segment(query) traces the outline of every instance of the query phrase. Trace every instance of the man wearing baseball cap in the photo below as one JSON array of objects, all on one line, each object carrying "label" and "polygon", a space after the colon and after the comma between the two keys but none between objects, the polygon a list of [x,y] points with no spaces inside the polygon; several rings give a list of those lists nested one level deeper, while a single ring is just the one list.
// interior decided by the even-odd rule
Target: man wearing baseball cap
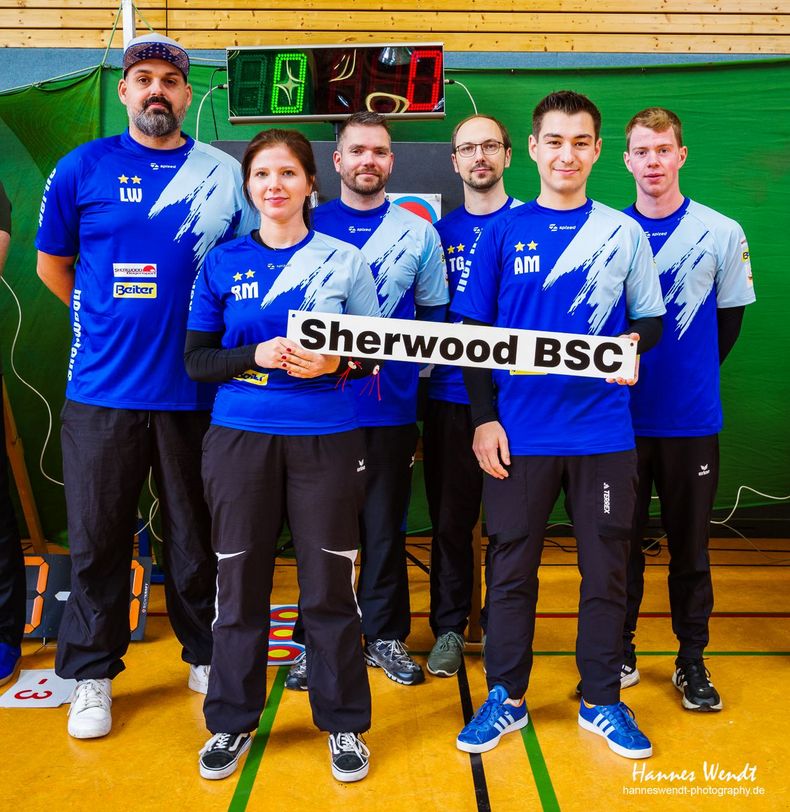
[{"label": "man wearing baseball cap", "polygon": [[69,715],[68,732],[77,739],[104,736],[111,730],[111,680],[121,672],[130,637],[128,612],[130,564],[140,492],[152,470],[160,500],[165,593],[171,624],[182,646],[182,657],[190,666],[189,687],[205,694],[212,651],[210,624],[213,618],[216,569],[200,475],[201,444],[214,394],[213,386],[190,381],[183,367],[183,350],[190,290],[197,271],[210,247],[254,228],[254,216],[244,200],[238,161],[214,148],[194,141],[180,129],[192,99],[188,54],[176,41],[150,32],[132,40],[125,50],[118,94],[128,113],[128,131],[81,145],[60,160],[45,185],[37,239],[38,273],[45,285],[71,309],[72,340],[67,367],[66,402],[62,412],[62,450],[72,570],[70,594],[59,631],[56,670],[61,677],[78,680]]}]

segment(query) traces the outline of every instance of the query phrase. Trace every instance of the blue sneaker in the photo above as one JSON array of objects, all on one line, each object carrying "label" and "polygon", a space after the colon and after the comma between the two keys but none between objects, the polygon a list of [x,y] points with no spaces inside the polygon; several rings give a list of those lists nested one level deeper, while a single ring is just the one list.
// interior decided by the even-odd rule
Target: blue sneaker
[{"label": "blue sneaker", "polygon": [[645,735],[640,731],[635,721],[634,715],[630,708],[622,702],[606,705],[598,705],[588,708],[582,699],[577,722],[581,727],[605,738],[611,750],[624,757],[634,759],[643,759],[652,756],[652,745]]},{"label": "blue sneaker", "polygon": [[500,685],[495,685],[489,694],[488,698],[472,719],[463,729],[458,736],[456,742],[458,749],[470,753],[481,753],[493,749],[499,742],[502,735],[525,727],[529,720],[525,701],[519,706],[504,703],[509,698],[506,689]]},{"label": "blue sneaker", "polygon": [[18,646],[14,646],[4,643],[0,643],[0,686],[10,681],[14,675],[21,656],[21,648]]}]

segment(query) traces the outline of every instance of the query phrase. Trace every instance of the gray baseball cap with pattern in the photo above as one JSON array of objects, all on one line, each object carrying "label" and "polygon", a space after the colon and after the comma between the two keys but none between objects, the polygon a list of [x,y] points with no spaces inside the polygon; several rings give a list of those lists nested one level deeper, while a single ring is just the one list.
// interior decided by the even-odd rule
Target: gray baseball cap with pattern
[{"label": "gray baseball cap with pattern", "polygon": [[157,33],[149,32],[133,39],[129,42],[124,51],[123,64],[124,76],[130,67],[139,62],[151,59],[160,59],[170,62],[180,70],[186,79],[188,75],[190,64],[187,52],[174,40],[166,36]]}]

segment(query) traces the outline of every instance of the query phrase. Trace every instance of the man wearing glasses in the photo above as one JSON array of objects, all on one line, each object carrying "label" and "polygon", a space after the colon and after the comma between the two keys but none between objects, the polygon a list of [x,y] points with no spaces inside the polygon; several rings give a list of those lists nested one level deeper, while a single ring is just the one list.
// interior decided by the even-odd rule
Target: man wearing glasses
[{"label": "man wearing glasses", "polygon": [[[427,661],[428,672],[449,678],[460,669],[464,647],[463,636],[470,612],[474,564],[472,542],[473,529],[479,517],[483,477],[472,449],[474,431],[467,394],[460,366],[437,365],[432,372],[429,383],[429,399],[424,422],[423,442],[426,492],[433,531],[430,573],[430,626],[437,640]],[[477,244],[485,226],[500,215],[521,204],[505,192],[503,175],[511,160],[511,139],[504,125],[492,116],[473,115],[460,122],[453,131],[451,142],[451,161],[463,184],[464,203],[436,223],[444,251],[451,297],[466,285]]]}]

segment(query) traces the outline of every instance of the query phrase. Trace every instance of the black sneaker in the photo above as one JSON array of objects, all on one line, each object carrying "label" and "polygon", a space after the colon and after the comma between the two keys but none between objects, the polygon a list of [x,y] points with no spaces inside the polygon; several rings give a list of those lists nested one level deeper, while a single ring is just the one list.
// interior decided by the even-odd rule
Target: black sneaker
[{"label": "black sneaker", "polygon": [[333,733],[329,735],[328,741],[331,757],[333,777],[342,782],[353,782],[361,780],[368,774],[369,762],[369,751],[360,734],[350,733]]},{"label": "black sneaker", "polygon": [[708,669],[704,666],[703,659],[699,659],[676,662],[676,670],[673,677],[673,684],[682,694],[682,704],[685,709],[709,712],[721,710],[723,706],[720,696],[709,679],[710,675]]},{"label": "black sneaker", "polygon": [[308,689],[307,680],[307,654],[304,650],[296,659],[290,668],[286,677],[284,685],[286,689],[297,691],[305,691]]},{"label": "black sneaker", "polygon": [[201,777],[211,780],[223,779],[234,773],[238,765],[240,757],[249,749],[252,740],[250,735],[245,733],[218,733],[211,737],[200,751],[199,768]]},{"label": "black sneaker", "polygon": [[[621,690],[632,686],[640,682],[640,675],[636,665],[636,654],[633,652],[624,654],[623,663],[621,666],[620,679],[620,684]],[[582,681],[580,680],[576,687],[576,695],[582,695]]]},{"label": "black sneaker", "polygon": [[424,682],[425,677],[421,667],[409,656],[403,643],[397,640],[386,640],[378,639],[369,643],[365,648],[364,653],[365,661],[369,666],[382,668],[388,678],[400,684],[407,685],[414,685]]}]

